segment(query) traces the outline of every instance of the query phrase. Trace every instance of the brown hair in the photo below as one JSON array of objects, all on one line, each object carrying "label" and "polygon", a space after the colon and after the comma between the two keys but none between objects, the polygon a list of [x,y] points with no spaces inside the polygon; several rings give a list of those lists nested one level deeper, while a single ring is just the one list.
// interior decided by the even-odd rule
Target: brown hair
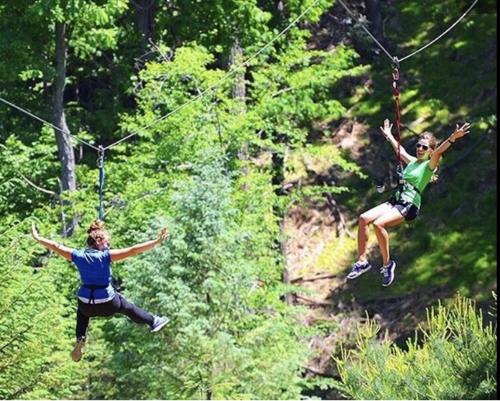
[{"label": "brown hair", "polygon": [[109,242],[110,236],[108,232],[106,231],[105,226],[103,221],[97,219],[92,222],[88,230],[87,245],[92,248],[97,248],[97,243],[103,240]]}]

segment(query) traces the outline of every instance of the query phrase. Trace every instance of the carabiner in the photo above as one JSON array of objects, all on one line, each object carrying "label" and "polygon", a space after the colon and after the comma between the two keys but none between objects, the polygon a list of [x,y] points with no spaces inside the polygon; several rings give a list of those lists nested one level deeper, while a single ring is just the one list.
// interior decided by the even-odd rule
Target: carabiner
[{"label": "carabiner", "polygon": [[99,145],[98,148],[98,154],[97,165],[99,169],[102,169],[104,164],[104,159],[105,151],[102,145]]}]

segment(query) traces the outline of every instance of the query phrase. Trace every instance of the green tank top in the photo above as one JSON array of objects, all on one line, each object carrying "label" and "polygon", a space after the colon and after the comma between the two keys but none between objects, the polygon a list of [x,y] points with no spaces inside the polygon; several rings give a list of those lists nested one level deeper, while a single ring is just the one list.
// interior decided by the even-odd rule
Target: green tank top
[{"label": "green tank top", "polygon": [[404,184],[402,189],[396,194],[396,198],[409,202],[420,208],[421,204],[421,194],[430,181],[433,174],[433,172],[429,166],[430,160],[422,162],[416,160],[409,163],[403,171],[403,180],[412,185]]}]

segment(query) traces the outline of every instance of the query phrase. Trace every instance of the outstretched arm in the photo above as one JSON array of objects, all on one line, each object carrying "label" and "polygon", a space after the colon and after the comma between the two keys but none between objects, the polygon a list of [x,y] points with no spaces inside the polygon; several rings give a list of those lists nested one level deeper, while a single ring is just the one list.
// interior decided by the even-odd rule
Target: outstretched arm
[{"label": "outstretched arm", "polygon": [[380,128],[384,136],[389,142],[393,148],[397,155],[399,149],[402,160],[407,164],[416,159],[416,158],[412,156],[406,151],[404,147],[399,144],[392,134],[392,129],[393,125],[387,118],[384,122],[384,126]]},{"label": "outstretched arm", "polygon": [[455,140],[459,139],[466,135],[470,132],[470,123],[464,123],[461,127],[457,124],[454,132],[450,135],[448,139],[444,141],[435,149],[431,155],[429,166],[433,171],[437,167],[443,154],[454,144]]},{"label": "outstretched arm", "polygon": [[46,248],[58,254],[71,262],[72,258],[71,256],[73,250],[61,244],[56,243],[55,241],[49,240],[44,238],[39,235],[35,225],[33,222],[31,230],[32,237],[39,243]]},{"label": "outstretched arm", "polygon": [[151,249],[162,243],[168,236],[168,232],[166,228],[162,228],[157,239],[146,242],[127,248],[110,250],[111,261],[119,261],[125,259],[129,257],[138,255]]}]

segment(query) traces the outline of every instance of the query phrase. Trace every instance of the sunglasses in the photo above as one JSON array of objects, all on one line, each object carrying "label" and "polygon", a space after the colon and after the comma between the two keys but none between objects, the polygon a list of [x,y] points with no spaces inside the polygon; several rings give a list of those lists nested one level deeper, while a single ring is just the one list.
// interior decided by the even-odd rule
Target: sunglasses
[{"label": "sunglasses", "polygon": [[428,147],[430,146],[426,145],[420,143],[417,143],[416,146],[416,148],[420,148],[424,150],[428,150],[430,148]]}]

